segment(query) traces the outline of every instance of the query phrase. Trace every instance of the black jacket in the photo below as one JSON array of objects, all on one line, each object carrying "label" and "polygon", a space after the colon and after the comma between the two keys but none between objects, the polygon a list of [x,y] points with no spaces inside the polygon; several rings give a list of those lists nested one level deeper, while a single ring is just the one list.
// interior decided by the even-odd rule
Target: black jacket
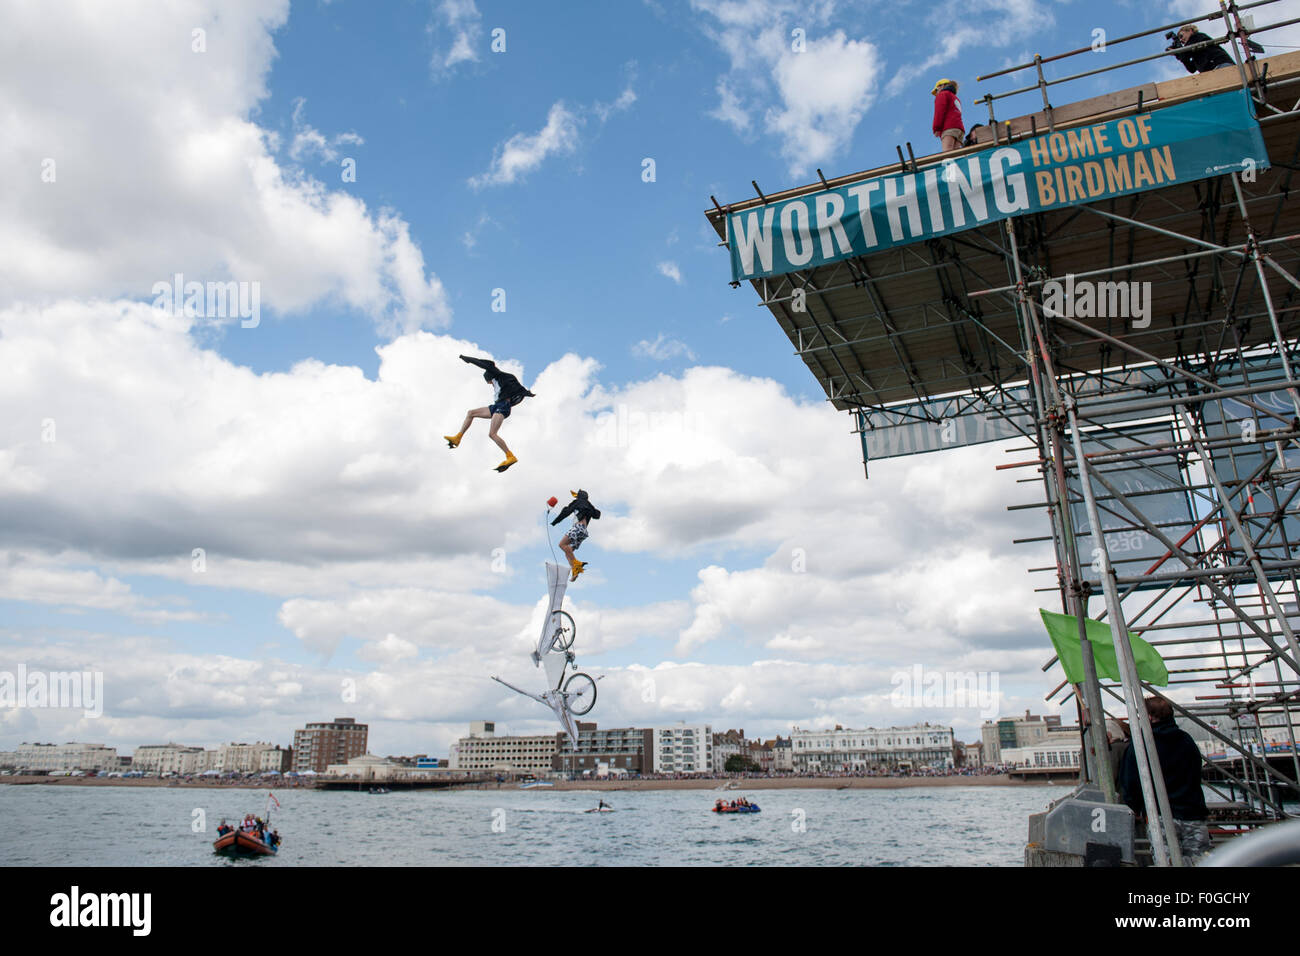
[{"label": "black jacket", "polygon": [[558,515],[552,522],[553,526],[558,524],[571,514],[576,514],[578,518],[599,519],[601,514],[590,502],[586,491],[580,489],[573,500],[562,509]]},{"label": "black jacket", "polygon": [[535,397],[534,393],[525,389],[516,377],[499,369],[494,362],[484,359],[460,355],[461,360],[484,369],[488,374],[491,380],[496,382],[500,388],[498,400],[506,402],[512,407],[517,405],[528,397]]},{"label": "black jacket", "polygon": [[[1190,735],[1181,729],[1170,719],[1152,725],[1153,736],[1173,815],[1178,820],[1205,820],[1208,814],[1201,785],[1201,752]],[[1146,813],[1134,748],[1131,744],[1120,762],[1118,783],[1125,803],[1138,814]]]},{"label": "black jacket", "polygon": [[[1214,45],[1184,53],[1175,53],[1176,57],[1190,73],[1207,72],[1225,65],[1231,65],[1235,62],[1221,46]],[[1212,38],[1202,33],[1198,32],[1193,34],[1184,46],[1191,46],[1211,40]]]}]

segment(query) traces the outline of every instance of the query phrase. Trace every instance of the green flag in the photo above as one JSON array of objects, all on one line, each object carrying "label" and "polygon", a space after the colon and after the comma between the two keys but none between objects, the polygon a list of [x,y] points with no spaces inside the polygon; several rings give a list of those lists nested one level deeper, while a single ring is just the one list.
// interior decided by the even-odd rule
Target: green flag
[{"label": "green flag", "polygon": [[[1079,684],[1085,679],[1077,619],[1073,616],[1054,613],[1039,609],[1042,619],[1068,679],[1072,683]],[[1120,674],[1111,629],[1107,624],[1085,618],[1086,634],[1091,643],[1098,676],[1120,681]],[[1148,643],[1130,632],[1129,637],[1138,677],[1154,685],[1168,686],[1168,670],[1158,652]]]}]

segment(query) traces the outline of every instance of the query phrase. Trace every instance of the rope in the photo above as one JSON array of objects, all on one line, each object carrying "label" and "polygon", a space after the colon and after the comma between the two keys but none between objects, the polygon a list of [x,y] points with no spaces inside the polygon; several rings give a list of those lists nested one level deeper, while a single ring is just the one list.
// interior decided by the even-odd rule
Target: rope
[{"label": "rope", "polygon": [[555,551],[554,545],[551,538],[550,529],[551,525],[549,520],[551,509],[548,505],[545,516],[544,521],[548,541],[553,559],[557,565],[560,563]]}]

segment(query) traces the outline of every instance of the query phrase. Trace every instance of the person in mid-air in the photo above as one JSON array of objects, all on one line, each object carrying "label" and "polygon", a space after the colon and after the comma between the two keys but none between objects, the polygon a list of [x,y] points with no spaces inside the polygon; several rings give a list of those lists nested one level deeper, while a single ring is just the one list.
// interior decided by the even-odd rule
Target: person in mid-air
[{"label": "person in mid-air", "polygon": [[566,505],[552,522],[554,527],[571,514],[575,516],[574,523],[558,544],[568,559],[572,573],[569,581],[576,581],[577,577],[585,570],[586,563],[577,561],[573,553],[588,536],[588,525],[590,520],[600,518],[600,512],[591,503],[586,490],[579,490],[571,493],[575,500]]},{"label": "person in mid-air", "polygon": [[489,406],[470,410],[466,415],[460,431],[454,435],[444,436],[452,450],[456,448],[475,418],[491,419],[489,436],[506,454],[506,459],[495,468],[499,472],[503,472],[518,461],[498,433],[502,423],[511,413],[512,408],[527,398],[536,396],[524,387],[515,376],[501,370],[490,360],[461,355],[461,360],[484,369],[484,380],[494,385],[494,401]]}]

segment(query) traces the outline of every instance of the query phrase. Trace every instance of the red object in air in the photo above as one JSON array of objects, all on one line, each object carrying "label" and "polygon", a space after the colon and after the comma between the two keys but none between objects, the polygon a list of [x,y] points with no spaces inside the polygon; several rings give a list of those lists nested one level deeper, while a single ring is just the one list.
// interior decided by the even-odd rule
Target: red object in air
[{"label": "red object in air", "polygon": [[556,506],[558,502],[557,498],[553,496],[547,500],[548,506],[552,507]]}]

